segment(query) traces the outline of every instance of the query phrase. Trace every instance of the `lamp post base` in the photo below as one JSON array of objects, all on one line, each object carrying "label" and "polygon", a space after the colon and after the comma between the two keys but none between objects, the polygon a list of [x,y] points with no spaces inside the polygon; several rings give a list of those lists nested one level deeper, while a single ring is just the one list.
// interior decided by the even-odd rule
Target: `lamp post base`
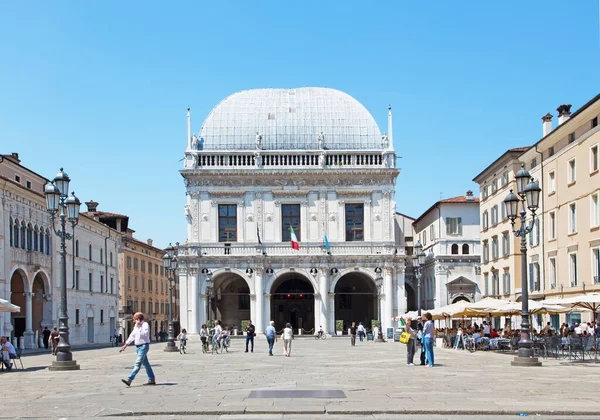
[{"label": "lamp post base", "polygon": [[385,342],[385,341],[382,336],[379,336],[373,341],[378,342]]},{"label": "lamp post base", "polygon": [[515,357],[513,361],[511,362],[511,366],[524,367],[537,367],[542,366],[542,362],[537,359],[539,358],[535,357]]},{"label": "lamp post base", "polygon": [[166,347],[165,347],[163,351],[166,352],[179,352],[179,350],[175,344],[174,342],[168,342]]},{"label": "lamp post base", "polygon": [[80,367],[75,360],[71,360],[69,361],[53,361],[51,366],[47,367],[51,371],[65,371],[80,370]]}]

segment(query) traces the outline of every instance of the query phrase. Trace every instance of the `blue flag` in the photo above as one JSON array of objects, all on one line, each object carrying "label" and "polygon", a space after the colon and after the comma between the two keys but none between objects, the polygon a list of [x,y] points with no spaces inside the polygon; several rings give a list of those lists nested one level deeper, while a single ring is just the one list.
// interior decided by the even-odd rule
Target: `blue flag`
[{"label": "blue flag", "polygon": [[330,251],[330,247],[327,236],[325,234],[324,238],[324,242],[326,250]]}]

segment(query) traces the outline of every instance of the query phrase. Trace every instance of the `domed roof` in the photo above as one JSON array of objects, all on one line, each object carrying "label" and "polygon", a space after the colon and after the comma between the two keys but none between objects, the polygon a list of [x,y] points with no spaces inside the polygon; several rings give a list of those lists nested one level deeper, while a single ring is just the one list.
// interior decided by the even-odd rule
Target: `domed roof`
[{"label": "domed roof", "polygon": [[319,149],[319,134],[323,133],[324,149],[345,150],[382,149],[382,135],[374,119],[364,106],[348,94],[334,89],[326,88],[306,87],[293,89],[257,89],[238,92],[227,97],[214,108],[203,123],[200,134],[200,147],[204,150],[245,150],[256,149],[257,133],[261,136],[261,149],[266,150],[302,150]]}]

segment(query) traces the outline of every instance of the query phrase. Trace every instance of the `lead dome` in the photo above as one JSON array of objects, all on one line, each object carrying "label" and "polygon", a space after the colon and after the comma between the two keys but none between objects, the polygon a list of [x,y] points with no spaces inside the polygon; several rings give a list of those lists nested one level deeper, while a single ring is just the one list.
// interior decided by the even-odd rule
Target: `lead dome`
[{"label": "lead dome", "polygon": [[203,123],[200,133],[200,141],[202,150],[255,150],[257,132],[262,138],[262,150],[306,150],[319,149],[318,135],[323,132],[325,149],[334,150],[366,150],[381,149],[382,135],[374,119],[367,109],[355,99],[346,93],[330,88],[306,87],[291,89],[256,89],[243,91],[232,94],[215,106]]}]

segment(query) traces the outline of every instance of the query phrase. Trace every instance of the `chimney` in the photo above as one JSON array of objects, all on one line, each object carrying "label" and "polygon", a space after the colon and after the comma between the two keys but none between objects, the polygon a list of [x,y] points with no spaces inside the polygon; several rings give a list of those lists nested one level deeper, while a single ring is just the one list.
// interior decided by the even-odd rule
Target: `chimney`
[{"label": "chimney", "polygon": [[542,117],[543,125],[543,137],[547,136],[552,130],[552,120],[553,116],[549,113],[546,114],[546,115]]},{"label": "chimney", "polygon": [[466,200],[469,201],[474,201],[474,199],[473,192],[470,190],[469,189],[466,193]]},{"label": "chimney", "polygon": [[149,246],[153,246],[153,240],[151,239],[147,239],[147,243]]},{"label": "chimney", "polygon": [[85,203],[88,209],[88,212],[97,212],[97,207],[99,204],[99,203],[92,200],[89,201]]},{"label": "chimney", "polygon": [[19,154],[14,152],[11,155],[17,163],[20,163],[21,162],[19,158]]},{"label": "chimney", "polygon": [[570,110],[572,105],[570,104],[563,104],[558,107],[557,110],[559,114],[558,115],[558,125],[560,125],[565,122],[569,119],[571,114]]}]

